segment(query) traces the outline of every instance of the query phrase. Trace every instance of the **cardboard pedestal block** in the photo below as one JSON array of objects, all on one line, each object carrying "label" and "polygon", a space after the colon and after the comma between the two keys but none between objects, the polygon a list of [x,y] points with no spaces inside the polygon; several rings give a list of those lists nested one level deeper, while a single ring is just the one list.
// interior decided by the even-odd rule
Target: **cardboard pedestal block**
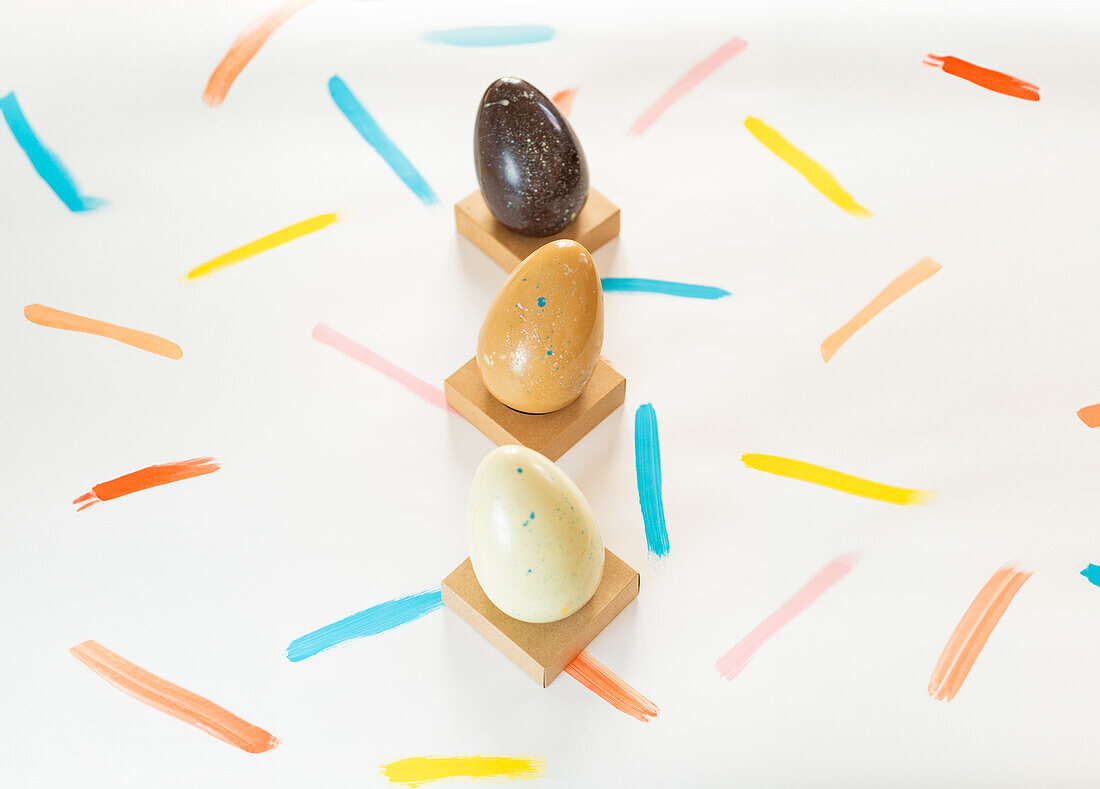
[{"label": "cardboard pedestal block", "polygon": [[455,205],[456,226],[459,232],[470,240],[506,271],[510,272],[535,250],[554,240],[569,239],[577,241],[591,253],[620,233],[620,210],[598,191],[590,188],[588,197],[583,208],[574,221],[559,233],[539,238],[520,235],[510,230],[495,219],[485,202],[480,191],[476,191]]},{"label": "cardboard pedestal block", "polygon": [[528,674],[545,687],[639,594],[641,576],[609,550],[605,550],[605,564],[600,584],[590,601],[582,608],[563,620],[540,624],[523,622],[509,617],[494,606],[481,588],[468,558],[442,581],[442,598],[445,605],[456,613]]},{"label": "cardboard pedestal block", "polygon": [[486,388],[474,357],[469,362],[446,379],[444,389],[447,403],[497,445],[518,444],[528,447],[555,461],[625,401],[626,379],[602,359],[597,364],[580,397],[566,408],[546,414],[528,414],[513,410],[499,401]]}]

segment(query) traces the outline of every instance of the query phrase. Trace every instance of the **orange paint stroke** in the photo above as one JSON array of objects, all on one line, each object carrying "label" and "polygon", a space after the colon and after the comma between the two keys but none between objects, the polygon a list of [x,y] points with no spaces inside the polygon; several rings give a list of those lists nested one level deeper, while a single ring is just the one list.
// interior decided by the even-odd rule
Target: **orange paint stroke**
[{"label": "orange paint stroke", "polygon": [[928,685],[928,694],[937,700],[951,701],[958,692],[993,630],[1016,594],[1032,573],[1018,569],[1010,564],[1006,564],[993,575],[974,599],[960,620],[948,641],[935,667]]},{"label": "orange paint stroke", "polygon": [[220,469],[220,465],[210,456],[183,461],[151,466],[94,486],[91,491],[75,499],[72,504],[81,504],[77,511],[81,511],[99,502],[113,499],[153,487],[211,473]]},{"label": "orange paint stroke", "polygon": [[896,278],[851,319],[828,337],[821,345],[821,353],[823,360],[827,363],[844,343],[861,328],[886,307],[919,284],[932,276],[943,267],[929,258],[924,258]]},{"label": "orange paint stroke", "polygon": [[928,54],[923,62],[927,65],[941,68],[944,72],[964,79],[994,92],[1030,101],[1039,101],[1039,90],[1037,86],[1000,72],[985,68],[951,56],[940,56]]},{"label": "orange paint stroke", "polygon": [[38,304],[32,304],[25,307],[24,312],[26,318],[32,322],[47,327],[92,334],[121,342],[146,351],[173,359],[180,359],[183,355],[182,349],[177,344],[160,336],[66,312]]},{"label": "orange paint stroke", "polygon": [[275,748],[279,743],[278,738],[263,729],[249,723],[210,701],[165,680],[128,661],[92,640],[88,640],[71,648],[71,654],[113,685],[134,698],[158,710],[198,728],[225,742],[249,753],[261,753]]},{"label": "orange paint stroke", "polygon": [[293,15],[312,2],[312,0],[290,0],[272,11],[254,20],[242,30],[210,77],[203,95],[204,102],[211,107],[219,106],[224,100],[228,91],[242,70],[251,60],[272,34]]},{"label": "orange paint stroke", "polygon": [[558,107],[564,116],[569,116],[573,108],[575,98],[578,92],[579,88],[568,88],[555,93],[552,100]]},{"label": "orange paint stroke", "polygon": [[659,711],[657,706],[588,653],[584,650],[565,667],[565,671],[586,687],[623,712],[643,722],[648,722],[649,718],[657,716]]},{"label": "orange paint stroke", "polygon": [[1095,404],[1081,408],[1077,411],[1077,415],[1086,426],[1093,428],[1100,426],[1100,404]]}]

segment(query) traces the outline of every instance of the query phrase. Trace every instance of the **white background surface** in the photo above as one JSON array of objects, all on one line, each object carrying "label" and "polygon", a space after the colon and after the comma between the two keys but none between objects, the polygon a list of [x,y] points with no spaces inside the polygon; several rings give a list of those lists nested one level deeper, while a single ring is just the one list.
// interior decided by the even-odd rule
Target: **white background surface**
[{"label": "white background surface", "polygon": [[[0,94],[14,89],[30,122],[88,193],[111,201],[95,213],[71,215],[33,171],[6,129],[0,129],[0,523],[0,782],[7,786],[382,786],[379,763],[427,753],[545,756],[545,786],[1070,786],[1095,784],[1100,592],[1077,573],[1100,555],[1097,525],[1099,433],[1083,427],[1074,411],[1100,399],[1096,129],[1100,120],[1096,4],[805,4],[383,3],[318,0],[274,34],[215,110],[200,101],[207,78],[241,28],[273,3],[5,3],[0,21]],[[642,572],[642,595],[589,649],[662,708],[646,726],[618,712],[565,675],[543,691],[449,611],[292,665],[283,655],[291,639],[375,603],[432,587],[464,557],[466,487],[490,443],[472,428],[309,337],[319,320],[437,384],[472,355],[478,326],[503,272],[454,232],[451,204],[475,188],[470,142],[477,99],[494,77],[519,74],[548,92],[579,86],[572,119],[589,155],[593,184],[623,208],[623,236],[596,254],[604,274],[661,278],[727,287],[735,296],[715,302],[609,293],[605,352],[628,378],[627,404],[560,461],[598,512],[606,544]],[[252,757],[123,696],[70,656],[67,648],[88,638],[276,733],[282,746]],[[1034,570],[951,704],[932,702],[924,688],[948,634],[989,574],[1010,559]],[[930,506],[898,508],[743,469],[742,452],[782,454],[894,484],[940,491]],[[857,568],[765,646],[734,682],[719,679],[713,662],[838,553],[861,551]],[[633,411],[651,401],[659,419],[670,555],[660,567],[648,560],[634,479]],[[340,74],[442,198],[435,210],[423,207],[340,115],[325,89]],[[828,202],[742,128],[746,115],[759,116],[828,168],[875,217],[861,222]],[[35,327],[21,313],[34,302],[154,332],[184,347],[178,363],[101,339]],[[95,484],[151,464],[213,454],[221,472],[76,511],[69,502]],[[875,319],[824,366],[818,344],[902,270],[927,255],[944,269]],[[473,51],[420,42],[424,29],[499,23],[553,24],[559,36],[547,44]],[[332,210],[344,218],[331,227],[187,286],[179,277],[206,259],[291,223]],[[736,34],[750,46],[680,102],[639,139],[626,136],[631,122],[691,65]],[[951,54],[1040,85],[1038,104],[995,94],[920,64],[924,53]]]}]

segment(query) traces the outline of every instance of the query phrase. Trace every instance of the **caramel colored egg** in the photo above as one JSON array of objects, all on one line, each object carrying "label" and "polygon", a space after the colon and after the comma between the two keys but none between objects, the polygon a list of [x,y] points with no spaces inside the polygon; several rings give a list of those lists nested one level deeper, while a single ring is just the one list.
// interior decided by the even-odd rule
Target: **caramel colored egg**
[{"label": "caramel colored egg", "polygon": [[476,358],[485,386],[501,402],[518,411],[537,414],[554,412],[572,403],[580,394],[598,362],[602,346],[604,326],[603,297],[601,282],[591,255],[581,244],[570,240],[557,240],[540,247],[521,263],[508,277],[490,306],[479,334]]},{"label": "caramel colored egg", "polygon": [[469,499],[468,534],[471,563],[477,580],[491,602],[505,614],[521,621],[543,623],[563,619],[583,607],[595,593],[602,576],[605,552],[600,531],[591,507],[577,486],[551,460],[523,446],[502,446],[488,454],[475,474]]}]

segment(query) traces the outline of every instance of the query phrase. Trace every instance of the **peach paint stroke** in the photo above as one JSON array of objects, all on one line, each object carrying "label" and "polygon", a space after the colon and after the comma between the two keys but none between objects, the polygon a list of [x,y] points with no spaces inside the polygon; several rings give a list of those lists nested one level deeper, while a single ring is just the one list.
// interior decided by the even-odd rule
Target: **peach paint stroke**
[{"label": "peach paint stroke", "polygon": [[1017,568],[1010,563],[1001,567],[982,588],[969,606],[950,637],[934,669],[928,685],[928,694],[937,700],[951,701],[960,689],[991,634],[1016,594],[1032,573]]},{"label": "peach paint stroke", "polygon": [[240,73],[274,32],[289,19],[312,2],[312,0],[290,0],[271,11],[257,18],[241,31],[211,75],[204,91],[203,100],[208,106],[215,107],[223,102],[229,90]]},{"label": "peach paint stroke", "polygon": [[92,490],[73,500],[72,504],[80,504],[78,512],[100,502],[113,499],[150,488],[212,473],[221,467],[211,456],[183,461],[151,466],[93,486]]},{"label": "peach paint stroke", "polygon": [[1082,408],[1077,411],[1077,415],[1086,426],[1093,428],[1100,426],[1100,403],[1087,406]]},{"label": "peach paint stroke", "polygon": [[244,720],[205,698],[171,683],[147,671],[105,648],[92,639],[70,648],[70,653],[114,686],[137,700],[162,712],[185,722],[243,751],[254,754],[269,751],[279,744],[279,739],[265,730]]},{"label": "peach paint stroke", "polygon": [[951,56],[939,56],[927,53],[923,62],[926,65],[942,69],[946,73],[958,77],[994,92],[1029,101],[1039,101],[1039,88],[1035,85],[995,70],[988,69]]},{"label": "peach paint stroke", "polygon": [[760,648],[782,628],[848,573],[856,563],[859,557],[858,553],[852,552],[840,556],[830,561],[793,596],[762,622],[716,662],[716,667],[722,677],[731,681],[744,670]]},{"label": "peach paint stroke", "polygon": [[49,307],[39,304],[31,304],[24,308],[24,316],[33,323],[47,327],[90,334],[114,340],[136,348],[172,359],[180,359],[183,355],[182,349],[175,343],[160,336],[128,328]]},{"label": "peach paint stroke", "polygon": [[562,113],[563,115],[568,117],[572,111],[575,99],[579,89],[577,88],[566,88],[554,94],[552,100]]},{"label": "peach paint stroke", "polygon": [[563,669],[584,686],[621,711],[643,722],[657,716],[659,712],[658,706],[620,678],[586,651],[583,651]]},{"label": "peach paint stroke", "polygon": [[661,117],[670,107],[725,63],[746,49],[748,42],[734,36],[705,58],[694,65],[633,122],[630,132],[635,135],[641,135]]},{"label": "peach paint stroke", "polygon": [[823,341],[820,348],[824,362],[829,362],[839,348],[872,319],[893,302],[941,270],[942,266],[930,258],[924,258],[909,268],[890,283],[853,317]]},{"label": "peach paint stroke", "polygon": [[456,411],[447,404],[443,391],[397,366],[364,346],[332,329],[323,323],[318,323],[311,334],[314,339],[347,355],[377,370],[387,377],[395,381],[424,400],[437,407],[457,415]]},{"label": "peach paint stroke", "polygon": [[527,757],[479,756],[438,756],[410,757],[381,765],[379,769],[389,782],[403,784],[412,787],[418,787],[428,783],[453,778],[504,780],[531,779],[542,777],[544,765],[543,759]]}]

